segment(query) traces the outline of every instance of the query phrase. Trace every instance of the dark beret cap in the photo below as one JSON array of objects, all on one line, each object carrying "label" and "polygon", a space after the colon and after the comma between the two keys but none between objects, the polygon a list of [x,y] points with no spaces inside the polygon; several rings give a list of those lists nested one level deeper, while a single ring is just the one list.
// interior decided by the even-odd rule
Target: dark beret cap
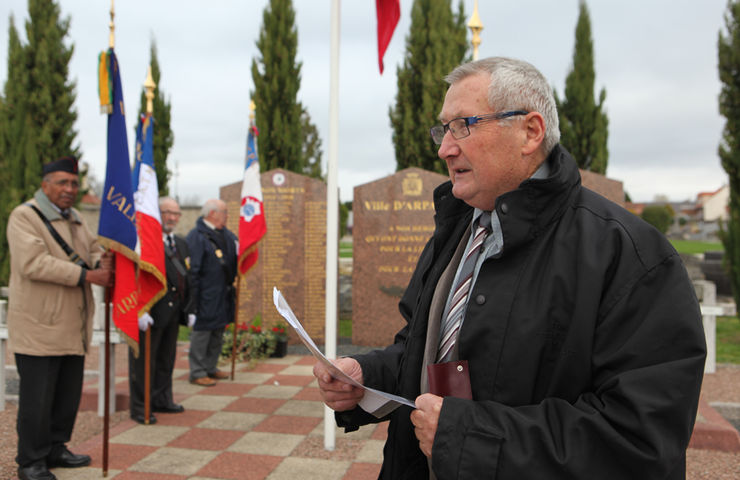
[{"label": "dark beret cap", "polygon": [[66,172],[74,174],[78,174],[78,160],[73,156],[64,156],[44,165],[43,168],[43,176],[53,172],[60,171]]}]

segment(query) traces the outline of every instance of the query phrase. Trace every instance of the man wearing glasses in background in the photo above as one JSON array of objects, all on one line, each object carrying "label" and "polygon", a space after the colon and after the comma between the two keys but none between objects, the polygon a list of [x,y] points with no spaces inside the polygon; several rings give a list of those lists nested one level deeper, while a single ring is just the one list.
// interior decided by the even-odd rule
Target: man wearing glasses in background
[{"label": "man wearing glasses in background", "polygon": [[[150,314],[144,314],[139,318],[140,340],[139,355],[137,359],[129,348],[129,362],[130,414],[132,419],[141,424],[147,423],[145,419],[144,397],[145,389],[145,360],[146,330],[151,327],[150,339],[151,399],[151,412],[170,413],[184,413],[184,407],[174,402],[172,388],[172,376],[175,364],[179,325],[193,325],[195,321],[194,308],[189,291],[190,282],[188,278],[189,252],[187,244],[184,238],[174,233],[181,216],[181,212],[178,202],[170,197],[161,197],[159,203],[163,234],[167,288],[165,295],[151,308]],[[150,412],[148,424],[156,424],[156,417]]]},{"label": "man wearing glasses in background", "polygon": [[52,480],[57,477],[47,469],[57,467],[72,468],[90,465],[90,456],[70,453],[65,444],[70,440],[82,392],[84,361],[92,336],[94,308],[91,284],[109,286],[113,280],[112,254],[105,253],[77,210],[73,208],[79,191],[78,164],[76,157],[63,157],[44,166],[41,187],[31,200],[15,208],[8,219],[7,233],[10,255],[9,301],[7,318],[10,350],[15,353],[15,360],[20,380],[17,423],[18,441],[18,475],[21,480]]},{"label": "man wearing glasses in background", "polygon": [[[431,129],[431,135],[447,165],[451,180],[435,190],[436,230],[423,251],[399,308],[407,324],[397,335],[394,344],[382,350],[337,360],[336,365],[363,385],[415,400],[416,409],[402,406],[378,420],[357,406],[365,391],[334,379],[321,363],[313,367],[325,403],[336,411],[337,424],[351,431],[366,423],[390,420],[380,478],[438,479],[493,478],[499,480],[542,479],[685,479],[685,453],[696,415],[706,350],[698,302],[680,258],[663,235],[632,214],[581,186],[579,172],[572,156],[559,144],[558,116],[551,88],[540,72],[526,62],[504,58],[491,58],[458,66],[446,79],[450,85],[439,117],[442,124]],[[430,381],[464,379],[451,396],[430,394]]]}]

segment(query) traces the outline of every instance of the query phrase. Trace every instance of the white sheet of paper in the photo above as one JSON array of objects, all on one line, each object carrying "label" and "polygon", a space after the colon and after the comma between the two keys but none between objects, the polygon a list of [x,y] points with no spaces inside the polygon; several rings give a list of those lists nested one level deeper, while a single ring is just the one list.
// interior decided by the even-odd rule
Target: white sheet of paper
[{"label": "white sheet of paper", "polygon": [[316,359],[325,365],[334,378],[356,386],[365,390],[365,395],[359,403],[360,407],[369,413],[382,417],[401,405],[405,405],[416,408],[413,402],[405,398],[366,387],[353,379],[336,367],[319,349],[304,329],[280,291],[273,286],[273,299],[276,309],[295,330],[301,340]]}]

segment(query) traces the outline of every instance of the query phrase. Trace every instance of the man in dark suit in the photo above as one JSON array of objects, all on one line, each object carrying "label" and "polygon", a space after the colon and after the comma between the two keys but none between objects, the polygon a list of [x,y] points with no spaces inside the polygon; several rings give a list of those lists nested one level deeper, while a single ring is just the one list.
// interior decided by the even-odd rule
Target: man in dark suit
[{"label": "man in dark suit", "polygon": [[[151,343],[150,367],[151,371],[151,412],[179,413],[184,411],[184,406],[174,403],[172,391],[172,377],[175,361],[179,324],[191,325],[196,321],[188,289],[189,252],[186,241],[173,233],[180,219],[181,212],[177,201],[169,197],[161,197],[159,203],[163,232],[167,285],[167,292],[151,309],[150,314],[144,314],[139,320],[140,336],[140,355],[136,359],[129,349],[129,364],[130,408],[131,418],[140,423],[145,423],[144,408],[144,390],[146,330],[151,327],[150,339]],[[150,413],[149,424],[156,423],[156,417]]]}]

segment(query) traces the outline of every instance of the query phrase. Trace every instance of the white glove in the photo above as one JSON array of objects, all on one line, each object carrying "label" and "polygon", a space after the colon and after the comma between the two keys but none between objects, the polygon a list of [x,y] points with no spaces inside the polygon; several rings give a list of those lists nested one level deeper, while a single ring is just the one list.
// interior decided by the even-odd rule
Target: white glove
[{"label": "white glove", "polygon": [[194,325],[196,321],[196,315],[191,313],[192,314],[188,314],[187,321],[189,329],[190,327],[191,329]]},{"label": "white glove", "polygon": [[153,323],[153,319],[148,313],[144,313],[140,318],[139,316],[138,322],[139,330],[144,331],[146,331]]}]

